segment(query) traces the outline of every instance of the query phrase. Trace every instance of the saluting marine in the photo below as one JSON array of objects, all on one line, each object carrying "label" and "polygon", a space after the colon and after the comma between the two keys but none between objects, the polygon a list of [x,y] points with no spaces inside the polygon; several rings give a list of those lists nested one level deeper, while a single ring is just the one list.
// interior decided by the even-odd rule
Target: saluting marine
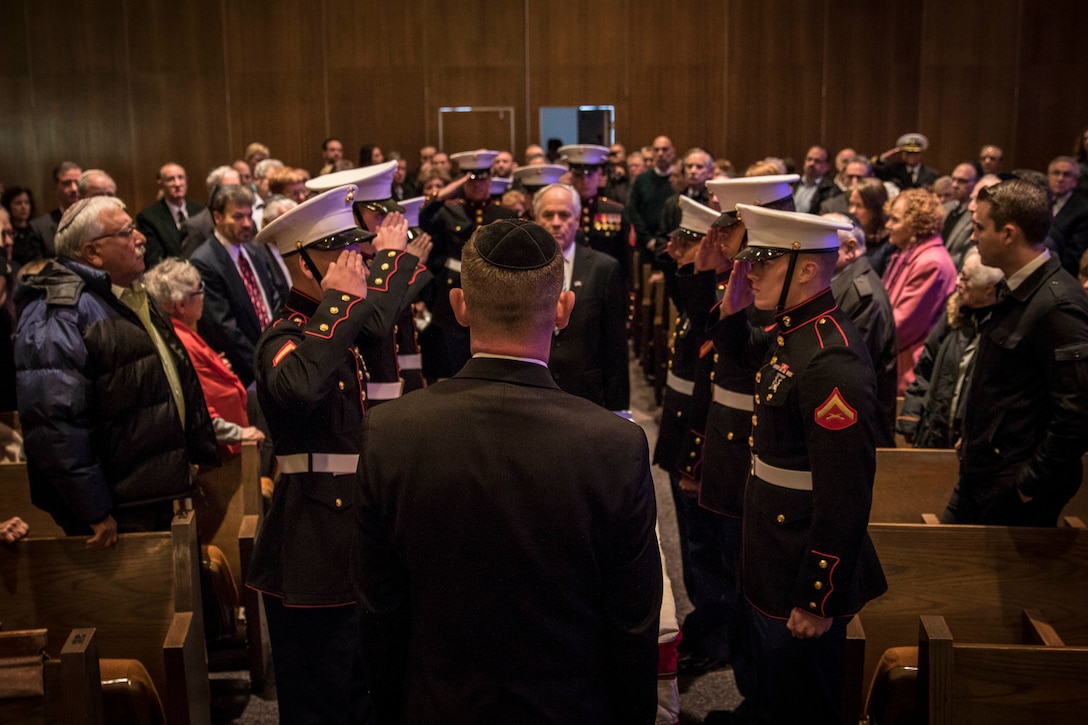
[{"label": "saluting marine", "polygon": [[[271,432],[280,473],[255,549],[247,585],[263,593],[274,657],[281,721],[296,723],[359,722],[368,707],[362,677],[358,599],[348,577],[355,544],[354,505],[360,455],[363,449],[362,425],[367,396],[364,365],[358,346],[360,338],[386,326],[384,321],[400,310],[418,260],[404,251],[407,227],[402,218],[383,226],[376,235],[358,228],[351,210],[357,189],[351,185],[330,190],[286,212],[261,231],[262,241],[276,244],[292,275],[292,290],[283,311],[259,339],[256,352],[256,391]],[[368,282],[365,256],[374,258],[370,266],[385,270]]]}]

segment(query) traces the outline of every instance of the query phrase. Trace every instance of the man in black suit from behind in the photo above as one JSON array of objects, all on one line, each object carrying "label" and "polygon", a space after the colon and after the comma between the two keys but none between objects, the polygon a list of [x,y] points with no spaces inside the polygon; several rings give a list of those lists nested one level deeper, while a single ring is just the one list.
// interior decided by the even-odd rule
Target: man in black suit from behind
[{"label": "man in black suit from behind", "polygon": [[535,220],[555,237],[564,259],[564,289],[575,293],[575,304],[567,327],[556,330],[552,338],[549,368],[557,384],[565,391],[592,401],[612,411],[626,411],[629,406],[629,376],[626,337],[626,300],[624,284],[618,261],[609,255],[575,243],[580,221],[580,196],[572,186],[553,184],[542,189],[534,198],[533,210]]},{"label": "man in black suit from behind", "polygon": [[461,286],[449,292],[456,318],[470,330],[472,358],[457,375],[369,411],[359,507],[359,558],[354,571],[360,582],[371,661],[383,664],[373,672],[371,690],[380,722],[653,723],[656,709],[657,632],[663,582],[654,529],[656,510],[645,436],[637,426],[556,387],[547,366],[553,331],[566,325],[576,295],[563,289],[563,257],[553,237],[539,225],[522,220],[500,220],[479,228],[462,251]]},{"label": "man in black suit from behind", "polygon": [[181,256],[181,227],[190,218],[206,208],[201,204],[187,199],[187,175],[185,169],[177,163],[168,162],[158,170],[157,182],[161,192],[161,198],[142,210],[137,216],[137,226],[147,239],[145,258],[146,267],[150,268],[165,258]]}]

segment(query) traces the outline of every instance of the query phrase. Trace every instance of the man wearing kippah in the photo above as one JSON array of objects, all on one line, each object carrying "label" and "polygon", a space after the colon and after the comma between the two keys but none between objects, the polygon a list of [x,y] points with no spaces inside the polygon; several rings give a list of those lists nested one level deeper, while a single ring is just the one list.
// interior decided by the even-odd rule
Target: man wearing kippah
[{"label": "man wearing kippah", "polygon": [[554,238],[539,225],[521,220],[499,220],[477,230],[461,252],[461,286],[449,292],[452,312],[470,332],[472,357],[456,376],[370,411],[367,422],[363,488],[358,501],[361,560],[356,567],[364,602],[374,673],[372,694],[382,722],[567,723],[653,723],[656,709],[658,618],[662,595],[661,565],[654,531],[656,510],[645,436],[637,426],[588,401],[562,392],[553,381],[547,363],[554,330],[566,326],[576,295],[563,289],[564,259]]},{"label": "man wearing kippah", "polygon": [[[733,350],[760,356],[762,363],[755,375],[752,423],[752,466],[743,499],[742,591],[751,606],[753,690],[748,698],[750,718],[718,717],[712,722],[796,723],[843,723],[843,666],[847,622],[865,603],[886,591],[885,579],[867,529],[875,467],[876,429],[879,422],[874,371],[864,339],[835,302],[830,286],[838,256],[838,231],[849,226],[812,215],[739,204],[736,211],[746,226],[749,241],[743,250],[729,249],[734,265],[721,306],[722,344]],[[773,327],[751,327],[743,311],[753,302],[758,309],[776,311]]]}]

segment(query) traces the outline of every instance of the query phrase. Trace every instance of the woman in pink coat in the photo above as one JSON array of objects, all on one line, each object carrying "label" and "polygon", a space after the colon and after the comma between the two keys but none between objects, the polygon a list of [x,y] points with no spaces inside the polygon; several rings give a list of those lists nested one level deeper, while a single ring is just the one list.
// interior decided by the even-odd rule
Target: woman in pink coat
[{"label": "woman in pink coat", "polygon": [[898,395],[902,394],[913,378],[913,370],[928,335],[944,311],[946,298],[954,291],[957,274],[954,264],[940,237],[943,221],[942,208],[938,197],[923,189],[909,189],[888,203],[886,227],[889,233],[888,242],[896,249],[883,276],[894,314],[898,347]]}]

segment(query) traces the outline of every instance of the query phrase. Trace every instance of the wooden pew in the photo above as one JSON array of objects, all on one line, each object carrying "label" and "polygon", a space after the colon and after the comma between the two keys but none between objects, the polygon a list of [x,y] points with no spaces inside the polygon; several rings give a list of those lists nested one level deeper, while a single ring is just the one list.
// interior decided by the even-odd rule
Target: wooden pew
[{"label": "wooden pew", "polygon": [[1088,689],[1085,685],[1088,668],[1088,646],[1067,646],[1045,622],[1042,631],[1037,629],[1038,644],[1015,644],[965,643],[959,635],[955,638],[944,617],[924,615],[920,617],[917,703],[916,708],[930,725],[984,725],[992,723],[1007,725],[1033,725],[1037,723],[1082,723],[1088,715]]},{"label": "wooden pew", "polygon": [[[870,523],[920,523],[922,513],[942,514],[958,479],[959,463],[956,451],[945,449],[878,448],[876,470],[870,519]],[[1064,509],[1061,516],[1076,516],[1088,521],[1088,454],[1083,458],[1084,474],[1081,487]]]},{"label": "wooden pew", "polygon": [[194,501],[201,544],[215,544],[225,553],[237,582],[241,602],[244,607],[251,687],[256,691],[263,689],[270,668],[270,648],[263,608],[259,594],[244,586],[254,545],[263,515],[259,475],[259,450],[256,442],[245,442],[241,454],[224,460],[222,468],[202,469],[197,479],[198,491]]},{"label": "wooden pew", "polygon": [[1043,528],[963,526],[930,526],[918,524],[870,524],[869,530],[888,581],[888,593],[866,605],[851,626],[848,647],[857,645],[859,635],[864,637],[864,666],[848,662],[847,706],[856,708],[880,657],[889,648],[917,643],[918,615],[942,615],[958,637],[966,641],[1013,644],[1019,640],[1023,609],[1043,610],[1052,626],[1073,646],[1088,646],[1088,530],[1081,528]]},{"label": "wooden pew", "polygon": [[[42,676],[43,696],[0,699],[0,722],[33,724],[42,723],[63,723],[67,725],[99,725],[104,722],[102,691],[95,629],[72,629],[59,654],[42,663]],[[0,633],[0,658],[8,656],[9,646],[20,639],[46,635],[46,630],[19,630]]]},{"label": "wooden pew", "polygon": [[116,546],[106,550],[86,550],[84,537],[26,539],[0,549],[0,607],[6,628],[48,627],[50,651],[60,650],[66,632],[72,628],[95,627],[102,657],[140,660],[145,666],[163,702],[170,725],[210,724],[210,695],[201,606],[199,556],[193,511],[177,515],[169,533],[122,534]]}]

